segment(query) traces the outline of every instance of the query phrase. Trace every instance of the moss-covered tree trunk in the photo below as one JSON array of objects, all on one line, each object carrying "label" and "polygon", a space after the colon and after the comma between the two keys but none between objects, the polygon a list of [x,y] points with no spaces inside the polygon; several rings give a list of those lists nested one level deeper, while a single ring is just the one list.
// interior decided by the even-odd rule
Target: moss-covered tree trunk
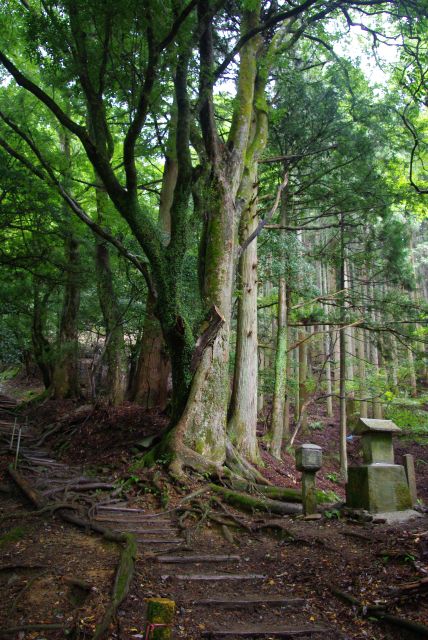
[{"label": "moss-covered tree trunk", "polygon": [[[80,391],[78,365],[78,316],[80,304],[81,274],[81,268],[79,254],[79,244],[73,226],[69,206],[64,202],[62,208],[64,243],[64,256],[65,276],[63,301],[60,315],[58,337],[55,358],[54,357],[51,389],[53,397],[60,399],[80,396]],[[70,142],[70,134],[64,130],[60,131],[60,142],[64,157],[64,181],[67,187],[69,183],[71,157]]]},{"label": "moss-covered tree trunk", "polygon": [[170,371],[170,361],[160,325],[158,320],[154,314],[154,308],[155,304],[152,296],[149,291],[146,306],[146,313],[138,361],[131,388],[130,399],[141,405],[146,409],[158,408],[163,411],[166,407],[168,398],[168,378]]},{"label": "moss-covered tree trunk", "polygon": [[[108,243],[95,234],[95,242],[96,256],[95,254],[98,297],[103,317],[105,329],[105,341],[102,360],[106,365],[107,369],[105,385],[101,390],[101,394],[111,405],[116,406],[122,403],[124,396],[124,340],[122,320],[117,294],[113,282],[113,276],[110,263],[110,257]],[[96,189],[97,217],[98,224],[102,225],[106,210],[108,200],[105,192],[101,186]]]},{"label": "moss-covered tree trunk", "polygon": [[[216,331],[207,339],[209,332],[201,335],[196,346],[198,361],[191,385],[188,399],[183,413],[171,435],[173,458],[171,468],[174,473],[181,474],[184,465],[200,469],[219,469],[226,459],[226,428],[229,393],[229,359],[232,300],[237,254],[237,240],[240,217],[247,203],[237,198],[243,179],[250,142],[250,131],[253,115],[253,102],[256,77],[256,52],[259,46],[259,38],[253,38],[241,48],[238,90],[228,143],[225,147],[217,134],[214,116],[213,88],[211,81],[214,60],[213,53],[212,24],[206,20],[207,3],[203,0],[198,6],[198,13],[202,29],[199,43],[201,64],[200,77],[200,93],[203,97],[200,112],[200,121],[206,157],[205,193],[205,250],[201,252],[202,263],[200,268],[203,300],[207,309],[213,309],[216,320]],[[250,11],[243,10],[242,34],[258,23],[258,10]]]},{"label": "moss-covered tree trunk", "polygon": [[[168,383],[171,370],[170,358],[159,321],[155,314],[155,301],[150,290],[147,296],[146,313],[137,367],[131,385],[130,399],[140,404],[146,409],[157,408],[161,410],[166,409],[168,398]],[[165,245],[169,243],[171,232],[171,211],[178,174],[178,166],[176,150],[176,128],[177,124],[176,109],[174,104],[169,130],[168,142],[163,173],[159,207],[159,228],[163,232]]]},{"label": "moss-covered tree trunk", "polygon": [[[255,79],[255,86],[253,103],[253,115],[246,155],[245,165],[237,200],[243,203],[239,236],[243,251],[240,256],[238,268],[239,289],[236,352],[232,395],[229,412],[228,436],[238,452],[252,462],[261,463],[257,440],[258,350],[257,285],[257,236],[248,243],[258,226],[257,203],[257,171],[258,161],[267,141],[267,109],[264,98],[266,79],[265,74],[259,72]],[[256,13],[248,18],[248,24],[256,23]],[[261,45],[257,38],[253,45],[255,50]]]},{"label": "moss-covered tree trunk", "polygon": [[41,283],[35,276],[33,279],[33,307],[31,331],[31,337],[35,361],[40,370],[45,388],[48,389],[52,382],[52,347],[46,336],[47,303],[49,298],[50,292],[42,294],[41,287]]},{"label": "moss-covered tree trunk", "polygon": [[[239,283],[236,350],[232,395],[229,411],[230,417],[228,425],[228,433],[232,442],[239,452],[253,462],[260,462],[256,433],[257,425],[258,340],[257,311],[257,239],[253,239],[240,257],[238,273]],[[241,222],[241,237],[244,241],[257,228],[258,218],[254,199],[244,213]],[[252,183],[255,177],[253,171],[249,177]]]},{"label": "moss-covered tree trunk", "polygon": [[[277,334],[275,360],[275,377],[272,410],[271,435],[271,452],[274,457],[280,459],[284,433],[286,390],[288,353],[287,298],[287,289],[285,275],[281,275],[279,282],[279,288],[277,315]],[[286,194],[283,194],[281,205],[281,224],[285,227],[287,223],[287,209]],[[280,233],[284,236],[283,241],[285,242],[285,232],[283,229]],[[284,254],[283,261],[286,259]]]},{"label": "moss-covered tree trunk", "polygon": [[[54,360],[51,390],[54,398],[60,399],[80,396],[80,389],[78,371],[78,328],[77,324],[80,301],[80,274],[79,245],[70,224],[64,242],[64,259],[66,264],[64,294],[59,324],[59,329],[56,353]],[[66,206],[64,215],[70,216]]]}]

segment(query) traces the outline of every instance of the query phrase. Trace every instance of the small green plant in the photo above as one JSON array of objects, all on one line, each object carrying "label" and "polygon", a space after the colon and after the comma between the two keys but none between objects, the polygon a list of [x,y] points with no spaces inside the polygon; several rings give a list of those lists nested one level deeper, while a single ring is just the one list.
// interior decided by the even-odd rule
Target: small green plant
[{"label": "small green plant", "polygon": [[118,487],[122,489],[122,491],[126,491],[130,489],[135,486],[141,486],[142,482],[140,478],[136,475],[132,475],[125,479],[120,479],[117,483]]},{"label": "small green plant", "polygon": [[413,563],[415,560],[416,559],[415,556],[409,553],[406,553],[403,557],[404,562],[407,563]]},{"label": "small green plant", "polygon": [[328,510],[324,511],[324,516],[328,519],[340,519],[340,511],[337,509],[330,509],[332,510]]},{"label": "small green plant", "polygon": [[323,423],[320,421],[314,421],[310,423],[309,422],[308,427],[309,429],[314,431],[317,430],[322,430],[324,427]]},{"label": "small green plant", "polygon": [[4,533],[0,538],[0,547],[10,542],[16,542],[22,539],[25,535],[25,528],[17,526]]},{"label": "small green plant", "polygon": [[20,370],[20,366],[17,366],[13,367],[9,367],[4,370],[0,373],[0,381],[7,381],[12,379],[18,374]]},{"label": "small green plant", "polygon": [[334,491],[330,490],[317,490],[316,493],[317,502],[320,503],[336,503],[341,501],[340,496],[337,495]]},{"label": "small green plant", "polygon": [[338,473],[334,472],[329,472],[331,473],[327,473],[325,477],[329,480],[335,483],[339,483],[339,477]]}]

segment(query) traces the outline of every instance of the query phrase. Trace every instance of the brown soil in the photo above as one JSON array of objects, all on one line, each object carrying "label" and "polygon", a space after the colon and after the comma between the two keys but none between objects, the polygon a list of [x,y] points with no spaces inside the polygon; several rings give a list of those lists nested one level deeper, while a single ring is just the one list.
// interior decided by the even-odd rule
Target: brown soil
[{"label": "brown soil", "polygon": [[[336,588],[352,595],[365,605],[388,602],[389,613],[428,624],[427,589],[403,598],[396,589],[403,584],[428,576],[428,516],[398,526],[337,520],[338,513],[332,508],[321,521],[308,522],[293,518],[279,519],[288,532],[275,533],[234,530],[235,544],[226,541],[218,527],[207,518],[186,520],[188,540],[195,553],[238,553],[242,560],[226,567],[209,567],[209,571],[262,573],[267,577],[260,582],[224,586],[179,582],[162,576],[191,571],[189,567],[163,566],[153,562],[149,550],[141,547],[130,592],[108,637],[123,640],[144,638],[144,599],[151,596],[171,597],[177,602],[176,637],[197,640],[209,626],[227,627],[230,623],[256,623],[264,611],[256,608],[245,612],[209,611],[188,603],[202,595],[241,595],[246,592],[277,594],[304,598],[305,602],[297,612],[275,612],[283,622],[323,623],[336,630],[324,637],[379,640],[412,637],[374,620],[339,600],[331,591]],[[11,494],[0,493],[1,509],[0,536],[14,527],[22,527],[20,538],[0,544],[2,565],[43,565],[38,568],[18,568],[0,571],[0,628],[31,622],[76,622],[80,630],[79,638],[88,638],[108,603],[118,556],[117,545],[104,543],[99,536],[80,531],[52,516],[25,518],[11,517],[10,512],[31,509],[14,487]],[[144,414],[136,405],[126,404],[119,409],[89,408],[75,419],[73,403],[47,403],[29,412],[29,421],[40,429],[68,414],[60,431],[43,445],[52,447],[54,457],[127,481],[127,498],[136,506],[161,511],[160,494],[150,484],[154,473],[132,468],[137,449],[133,449],[145,436],[159,432],[167,423],[166,415]],[[341,498],[345,495],[338,477],[337,444],[337,420],[327,421],[321,408],[315,408],[308,422],[323,421],[324,430],[312,430],[300,440],[321,444],[324,452],[324,468],[318,475],[318,486],[335,492]],[[285,451],[282,464],[270,456],[262,440],[264,474],[277,485],[299,487],[299,481],[292,456]],[[169,509],[173,507],[188,493],[201,486],[202,479],[194,476],[185,489],[169,485],[164,470],[160,466],[157,481],[169,494]],[[76,604],[64,577],[82,578],[93,586],[83,603]],[[403,453],[412,452],[417,460],[426,461],[426,444],[413,443],[403,438],[396,442],[397,460]],[[428,465],[422,463],[417,466],[420,496],[428,502]],[[15,633],[11,638],[64,638],[61,631]],[[270,519],[256,514],[251,518],[228,507],[236,516],[253,525]],[[4,472],[11,456],[3,456],[0,461],[3,474],[0,485],[11,486]],[[350,459],[357,455],[357,439],[350,443]],[[209,496],[202,496],[200,503],[210,510]],[[193,569],[202,573],[208,570],[205,564]]]}]

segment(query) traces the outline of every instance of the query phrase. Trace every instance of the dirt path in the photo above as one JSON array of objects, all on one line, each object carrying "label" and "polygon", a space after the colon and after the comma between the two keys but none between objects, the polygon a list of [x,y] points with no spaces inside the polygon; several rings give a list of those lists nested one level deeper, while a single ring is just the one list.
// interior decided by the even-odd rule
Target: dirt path
[{"label": "dirt path", "polygon": [[[224,540],[219,530],[193,521],[183,532],[174,511],[148,512],[140,506],[119,501],[107,477],[87,476],[81,467],[58,462],[47,450],[35,446],[37,435],[26,430],[18,469],[45,499],[78,502],[93,521],[116,531],[134,533],[138,541],[136,571],[129,595],[120,608],[109,637],[123,640],[145,638],[145,598],[152,596],[168,597],[177,603],[176,637],[192,640],[204,637],[295,637],[373,639],[406,637],[401,632],[381,626],[342,603],[332,593],[332,587],[354,594],[360,601],[374,603],[387,600],[394,612],[405,609],[406,616],[422,622],[427,609],[426,592],[405,600],[395,598],[393,588],[425,574],[427,539],[415,534],[428,530],[428,520],[396,529],[370,523],[360,525],[327,519],[314,523],[282,518],[287,531],[277,536],[247,534],[236,531],[233,542]],[[4,567],[0,574],[3,600],[0,604],[1,627],[45,622],[79,629],[76,638],[88,637],[108,605],[118,554],[116,546],[58,521],[50,515],[43,518],[13,519],[10,512],[22,510],[22,496],[16,491],[3,499],[1,530],[10,532],[1,549]],[[65,635],[58,629],[42,632],[18,632],[3,637],[30,638],[61,638]],[[0,434],[4,444],[9,443],[14,420],[8,413],[0,417]]]}]

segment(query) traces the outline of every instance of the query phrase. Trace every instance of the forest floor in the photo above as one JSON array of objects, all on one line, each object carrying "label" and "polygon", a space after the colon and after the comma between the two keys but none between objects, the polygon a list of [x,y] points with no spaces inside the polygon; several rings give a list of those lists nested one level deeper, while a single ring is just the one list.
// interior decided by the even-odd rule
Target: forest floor
[{"label": "forest floor", "polygon": [[[281,517],[281,531],[260,530],[271,518],[264,514],[245,515],[227,506],[228,513],[242,522],[245,528],[232,529],[233,539],[225,540],[222,530],[209,516],[217,510],[206,494],[199,499],[200,509],[190,513],[185,522],[184,536],[188,547],[199,554],[238,554],[239,561],[221,570],[256,573],[266,576],[260,584],[234,584],[222,590],[222,595],[232,596],[248,590],[303,599],[298,611],[276,611],[279,618],[288,622],[322,624],[333,631],[324,634],[324,638],[370,639],[375,640],[421,637],[377,621],[371,613],[343,601],[334,594],[335,589],[352,596],[365,606],[384,605],[389,614],[428,625],[428,515],[393,526],[381,521],[358,522],[342,517],[335,506],[327,509],[320,520],[306,521],[298,517]],[[88,532],[79,530],[50,514],[35,517],[23,515],[32,508],[6,474],[13,457],[3,449],[0,459],[0,637],[23,639],[64,638],[62,631],[23,630],[3,636],[1,629],[25,624],[52,623],[79,628],[79,638],[89,638],[109,601],[119,553],[117,545]],[[163,466],[150,471],[137,465],[150,436],[155,435],[166,426],[167,417],[154,413],[143,413],[138,406],[127,404],[117,409],[78,407],[71,402],[55,403],[49,401],[28,412],[28,420],[35,431],[46,433],[47,425],[61,425],[42,445],[51,451],[52,457],[89,475],[105,477],[121,488],[131,507],[144,508],[147,513],[170,511],[171,521],[178,523],[176,508],[186,495],[202,487],[206,480],[196,475],[190,478],[187,488],[170,484]],[[165,577],[166,570],[153,564],[150,554],[140,544],[134,580],[108,637],[123,640],[144,638],[144,599],[153,596],[172,597],[178,604],[175,626],[176,637],[191,640],[200,639],[214,621],[225,629],[231,620],[235,623],[257,622],[264,612],[260,610],[203,612],[191,603],[208,592],[206,583],[173,583]],[[344,486],[340,483],[337,454],[337,419],[328,419],[320,408],[309,414],[309,425],[316,425],[301,440],[323,446],[324,466],[317,476],[318,487],[331,492],[333,502],[344,497]],[[408,431],[394,441],[397,463],[405,452],[415,456],[420,502],[428,505],[428,428],[427,435],[414,436]],[[299,477],[290,454],[285,451],[282,463],[273,459],[265,448],[261,423],[260,439],[265,465],[263,472],[275,485],[299,488]],[[1,391],[19,398],[26,390],[10,381]],[[90,584],[90,591],[82,593],[72,582],[76,578]],[[350,458],[356,457],[356,442],[350,443]]]}]

